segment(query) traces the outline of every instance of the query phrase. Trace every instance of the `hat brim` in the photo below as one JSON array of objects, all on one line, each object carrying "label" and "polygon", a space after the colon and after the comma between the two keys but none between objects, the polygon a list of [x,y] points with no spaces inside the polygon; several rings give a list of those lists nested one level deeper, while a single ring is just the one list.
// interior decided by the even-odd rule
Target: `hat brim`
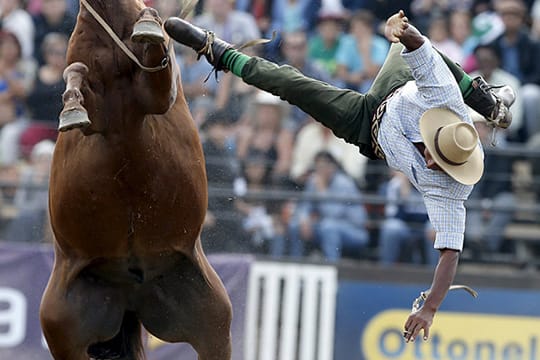
[{"label": "hat brim", "polygon": [[449,110],[440,108],[427,110],[421,117],[419,122],[420,132],[424,143],[437,165],[456,181],[465,185],[474,185],[479,181],[483,174],[484,168],[483,153],[479,145],[477,146],[467,161],[461,165],[452,165],[443,160],[437,153],[435,146],[435,134],[440,127],[463,121],[455,113]]}]

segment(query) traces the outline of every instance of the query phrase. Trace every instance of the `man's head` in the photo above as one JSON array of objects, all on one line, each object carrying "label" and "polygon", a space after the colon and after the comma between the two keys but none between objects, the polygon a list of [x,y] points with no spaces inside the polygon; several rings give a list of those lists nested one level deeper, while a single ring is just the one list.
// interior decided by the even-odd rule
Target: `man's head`
[{"label": "man's head", "polygon": [[45,36],[41,48],[42,53],[45,60],[47,64],[51,65],[58,68],[64,68],[66,65],[66,56],[69,38],[65,35],[60,33],[51,32]]},{"label": "man's head", "polygon": [[426,147],[425,156],[428,168],[434,168],[435,164],[443,171],[455,180],[466,185],[472,185],[479,181],[483,173],[483,154],[481,149],[478,144],[479,137],[475,129],[471,124],[464,122],[453,112],[449,110],[440,108],[435,108],[425,112],[420,120],[420,130],[423,141]]},{"label": "man's head", "polygon": [[527,8],[525,4],[522,0],[497,0],[495,3],[495,10],[500,16],[505,26],[505,31],[508,33],[515,33],[521,30],[525,23]]},{"label": "man's head", "polygon": [[327,43],[331,43],[335,41],[339,36],[343,30],[343,24],[345,20],[345,15],[340,12],[322,12],[318,14],[317,30],[322,39]]},{"label": "man's head", "polygon": [[471,30],[472,21],[471,16],[469,11],[465,10],[456,10],[451,13],[450,17],[450,21],[449,28],[451,37],[459,44],[463,44],[471,35],[472,29]]},{"label": "man's head", "polygon": [[232,0],[207,0],[205,6],[207,10],[211,13],[218,22],[222,22],[226,20],[230,12],[235,8],[233,7],[234,1]]},{"label": "man's head", "polygon": [[499,67],[500,63],[499,57],[496,51],[492,46],[486,45],[480,45],[475,48],[474,53],[474,57],[476,61],[478,69],[484,78],[488,79],[492,76],[493,71]]},{"label": "man's head", "polygon": [[3,15],[9,14],[10,13],[14,10],[20,8],[22,8],[22,0],[0,0],[0,9]]},{"label": "man's head", "polygon": [[333,155],[327,151],[320,151],[315,155],[313,164],[314,170],[317,175],[323,177],[326,181],[332,178],[336,172],[340,169],[340,165]]},{"label": "man's head", "polygon": [[224,110],[216,110],[216,111],[209,113],[207,117],[201,126],[201,131],[203,131],[211,141],[217,144],[224,144],[226,140],[229,135],[230,126],[233,122],[233,119],[229,111]]},{"label": "man's head", "polygon": [[357,38],[361,39],[369,37],[373,34],[374,30],[375,18],[372,12],[365,10],[357,10],[352,16],[350,22],[350,30],[351,34]]},{"label": "man's head", "polygon": [[296,31],[283,34],[283,39],[282,48],[283,54],[287,63],[295,67],[302,68],[305,62],[307,54],[307,36],[305,32],[301,31]]},{"label": "man's head", "polygon": [[67,0],[42,0],[42,8],[41,12],[48,22],[52,24],[56,24],[63,20],[64,17],[67,10]]}]

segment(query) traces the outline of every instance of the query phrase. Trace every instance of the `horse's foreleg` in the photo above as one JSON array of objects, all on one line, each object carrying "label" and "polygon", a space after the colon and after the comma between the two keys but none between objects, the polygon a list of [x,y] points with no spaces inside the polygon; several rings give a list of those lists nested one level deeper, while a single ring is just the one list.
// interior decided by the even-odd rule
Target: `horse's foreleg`
[{"label": "horse's foreleg", "polygon": [[156,10],[151,8],[146,8],[141,11],[139,18],[134,27],[133,33],[131,37],[132,41],[143,44],[141,63],[146,67],[151,68],[158,68],[162,67],[162,69],[149,71],[144,69],[140,69],[135,77],[135,85],[134,87],[138,101],[143,107],[144,112],[150,114],[162,114],[168,111],[173,102],[175,101],[177,89],[175,73],[173,66],[177,66],[175,60],[170,56],[174,56],[173,52],[169,52],[165,43],[165,36],[162,27],[162,22]]},{"label": "horse's foreleg", "polygon": [[78,62],[70,64],[65,70],[63,75],[66,85],[66,89],[63,95],[63,102],[64,106],[60,115],[58,131],[66,131],[75,128],[87,128],[91,123],[89,119],[87,110],[83,107],[84,101],[82,90],[88,72],[88,68],[85,64]]}]

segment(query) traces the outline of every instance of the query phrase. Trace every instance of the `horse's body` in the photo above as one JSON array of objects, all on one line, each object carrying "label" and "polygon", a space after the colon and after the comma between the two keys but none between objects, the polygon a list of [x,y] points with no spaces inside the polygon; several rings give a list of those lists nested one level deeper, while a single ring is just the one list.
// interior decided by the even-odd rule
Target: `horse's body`
[{"label": "horse's body", "polygon": [[[157,337],[168,342],[189,342],[198,353],[201,360],[230,360],[230,335],[231,305],[221,282],[206,260],[199,238],[207,204],[207,188],[203,154],[198,135],[183,95],[173,55],[168,66],[157,72],[143,72],[117,45],[82,4],[76,27],[71,38],[67,57],[69,66],[65,73],[67,85],[64,97],[65,110],[87,111],[91,125],[81,130],[74,129],[60,134],[53,159],[50,186],[50,211],[55,240],[55,265],[43,298],[40,313],[43,330],[53,357],[57,360],[107,359],[112,358],[139,359],[141,355],[140,324]],[[144,9],[143,0],[89,0],[89,2],[145,66],[159,65],[168,53],[165,44],[135,43],[130,40],[134,25],[142,15],[156,18],[155,13]]]}]

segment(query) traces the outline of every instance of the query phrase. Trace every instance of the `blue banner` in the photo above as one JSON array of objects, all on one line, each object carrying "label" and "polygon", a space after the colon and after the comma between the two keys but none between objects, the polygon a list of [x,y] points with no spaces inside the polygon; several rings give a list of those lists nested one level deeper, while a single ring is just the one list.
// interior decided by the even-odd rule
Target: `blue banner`
[{"label": "blue banner", "polygon": [[[50,360],[51,356],[43,339],[39,322],[39,304],[53,264],[53,254],[51,246],[23,245],[4,243],[0,243],[0,359]],[[208,257],[210,262],[222,280],[230,296],[234,314],[232,326],[233,350],[233,360],[243,360],[243,347],[246,300],[249,269],[254,258],[248,256],[219,255],[212,255]],[[188,344],[172,344],[164,343],[152,337],[147,338],[147,360],[197,360],[196,354]]]},{"label": "blue banner", "polygon": [[341,281],[338,289],[335,340],[335,354],[334,359],[339,360],[443,360],[477,360],[516,359],[527,360],[540,359],[540,291],[508,289],[478,288],[479,297],[475,299],[465,292],[459,290],[450,292],[435,317],[428,342],[418,339],[413,343],[405,343],[402,337],[403,326],[411,310],[412,301],[425,289],[425,285]]}]

